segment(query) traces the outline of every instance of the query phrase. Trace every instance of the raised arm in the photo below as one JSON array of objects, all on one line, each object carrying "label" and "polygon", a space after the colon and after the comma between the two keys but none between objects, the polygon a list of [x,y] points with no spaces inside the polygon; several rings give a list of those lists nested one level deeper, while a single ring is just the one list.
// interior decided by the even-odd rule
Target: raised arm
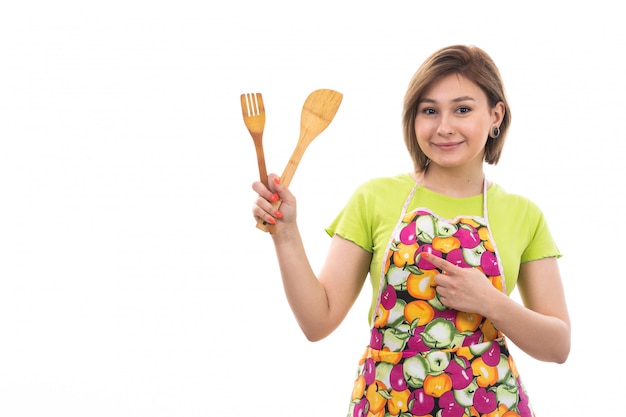
[{"label": "raised arm", "polygon": [[[359,295],[368,272],[371,258],[371,254],[352,242],[335,235],[332,239],[326,260],[318,276],[310,265],[296,221],[296,200],[287,187],[282,186],[275,175],[271,173],[269,190],[259,182],[253,183],[253,189],[260,195],[253,209],[254,216],[276,224],[272,236],[287,299],[298,323],[308,340],[315,341],[325,338],[340,324]],[[272,211],[271,201],[273,194],[278,195],[282,201],[279,214]]]}]

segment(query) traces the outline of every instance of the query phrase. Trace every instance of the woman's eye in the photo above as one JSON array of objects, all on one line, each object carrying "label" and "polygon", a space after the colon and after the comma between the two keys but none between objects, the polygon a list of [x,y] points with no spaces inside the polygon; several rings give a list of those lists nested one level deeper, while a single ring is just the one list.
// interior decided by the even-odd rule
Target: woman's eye
[{"label": "woman's eye", "polygon": [[430,108],[424,108],[422,111],[423,114],[430,115],[434,114],[437,112],[434,109]]},{"label": "woman's eye", "polygon": [[470,111],[470,108],[468,107],[460,107],[456,110],[460,113],[466,113]]}]

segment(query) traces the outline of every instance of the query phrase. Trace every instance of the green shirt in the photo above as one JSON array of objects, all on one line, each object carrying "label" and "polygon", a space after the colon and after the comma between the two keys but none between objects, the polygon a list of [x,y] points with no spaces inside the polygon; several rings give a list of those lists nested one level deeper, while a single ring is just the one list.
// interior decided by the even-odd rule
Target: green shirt
[{"label": "green shirt", "polygon": [[[415,180],[408,174],[401,174],[397,176],[371,179],[359,186],[334,220],[326,230],[331,237],[335,234],[356,244],[372,254],[369,274],[372,287],[372,303],[370,309],[370,318],[373,313],[379,289],[383,258],[392,233],[401,216],[403,206],[415,184]],[[551,234],[543,214],[538,206],[525,197],[508,193],[497,184],[492,184],[487,191],[487,203],[488,219],[492,234],[503,268],[506,285],[506,291],[509,296],[516,284],[521,263],[548,257],[562,257]],[[442,218],[451,219],[461,216],[483,216],[483,194],[465,198],[454,198],[438,194],[419,185],[407,209],[407,213],[423,206]]]}]

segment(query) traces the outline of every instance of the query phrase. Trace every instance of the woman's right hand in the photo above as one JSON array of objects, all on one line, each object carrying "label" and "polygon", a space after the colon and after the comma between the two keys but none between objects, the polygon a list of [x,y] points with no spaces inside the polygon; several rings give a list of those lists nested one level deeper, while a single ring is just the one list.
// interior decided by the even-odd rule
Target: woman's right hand
[{"label": "woman's right hand", "polygon": [[[291,193],[287,187],[281,184],[278,176],[272,173],[268,175],[268,182],[269,188],[264,185],[259,181],[255,181],[252,186],[253,190],[259,195],[253,206],[252,211],[254,217],[257,221],[260,219],[268,223],[276,226],[276,230],[275,234],[288,225],[295,224],[296,218],[296,201],[295,196]],[[275,203],[280,200],[280,205],[277,209]]]}]

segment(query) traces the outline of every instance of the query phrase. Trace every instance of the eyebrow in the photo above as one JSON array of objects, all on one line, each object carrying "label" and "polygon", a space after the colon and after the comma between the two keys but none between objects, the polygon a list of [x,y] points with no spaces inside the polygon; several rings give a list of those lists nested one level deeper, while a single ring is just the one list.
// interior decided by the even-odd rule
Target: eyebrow
[{"label": "eyebrow", "polygon": [[[469,96],[462,96],[452,100],[453,102],[472,101],[476,101],[475,99]],[[418,105],[420,103],[435,103],[436,101],[432,99],[427,98],[423,98],[418,101]]]}]

